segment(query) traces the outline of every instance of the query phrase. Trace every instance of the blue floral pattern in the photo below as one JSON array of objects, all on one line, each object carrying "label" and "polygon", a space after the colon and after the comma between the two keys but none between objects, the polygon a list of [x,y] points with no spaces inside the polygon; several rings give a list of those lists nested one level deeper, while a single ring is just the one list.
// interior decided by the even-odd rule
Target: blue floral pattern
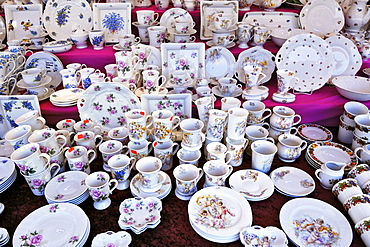
[{"label": "blue floral pattern", "polygon": [[58,26],[65,26],[67,24],[70,12],[72,6],[70,5],[65,6],[65,7],[58,11],[57,12],[56,23],[57,21]]},{"label": "blue floral pattern", "polygon": [[113,12],[106,14],[103,19],[102,22],[103,27],[109,30],[110,33],[118,33],[119,31],[124,29],[125,25],[125,21],[124,18],[118,13]]}]

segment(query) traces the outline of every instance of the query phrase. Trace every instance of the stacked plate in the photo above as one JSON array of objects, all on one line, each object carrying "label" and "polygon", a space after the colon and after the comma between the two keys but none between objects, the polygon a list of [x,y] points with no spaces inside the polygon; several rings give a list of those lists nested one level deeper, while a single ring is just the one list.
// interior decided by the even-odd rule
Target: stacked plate
[{"label": "stacked plate", "polygon": [[220,187],[207,187],[195,193],[190,200],[188,206],[189,221],[195,232],[207,240],[219,243],[229,243],[239,239],[239,234],[242,229],[251,225],[252,221],[252,213],[251,208],[247,200],[239,193],[232,189],[224,187]]},{"label": "stacked plate", "polygon": [[291,197],[300,197],[305,196],[313,192],[315,188],[315,182],[313,178],[309,174],[302,170],[294,167],[287,166],[283,167],[280,167],[274,170],[269,174],[274,184],[277,191],[282,194]]},{"label": "stacked plate", "polygon": [[0,157],[0,193],[4,192],[7,189],[13,184],[17,176],[17,171],[16,171],[14,162],[10,159],[5,157]]},{"label": "stacked plate", "polygon": [[9,239],[9,235],[8,231],[4,228],[0,228],[0,247],[3,246],[4,246],[8,243]]},{"label": "stacked plate", "polygon": [[17,227],[13,236],[13,246],[26,246],[31,242],[41,246],[66,246],[77,247],[84,246],[90,232],[90,222],[84,211],[79,207],[70,203],[57,203],[46,205],[35,210],[23,219]]},{"label": "stacked plate", "polygon": [[56,106],[62,107],[66,107],[76,105],[79,97],[81,94],[85,92],[85,90],[84,89],[76,88],[72,88],[68,89],[65,89],[59,90],[51,94],[50,99],[51,103]]},{"label": "stacked plate", "polygon": [[134,233],[139,234],[143,232],[149,228],[155,228],[160,222],[161,217],[160,213],[162,209],[162,204],[161,200],[155,197],[151,197],[145,198],[136,197],[124,200],[119,207],[120,215],[118,223],[121,228],[125,230],[131,229]]},{"label": "stacked plate", "polygon": [[86,200],[89,196],[89,192],[87,187],[84,181],[88,175],[84,172],[80,171],[69,171],[62,173],[51,179],[48,183],[45,188],[45,196],[48,203],[66,203],[64,202],[71,203],[77,205],[81,203]]},{"label": "stacked plate", "polygon": [[328,129],[322,126],[316,124],[310,123],[306,123],[308,124],[303,124],[297,127],[298,132],[297,130],[298,135],[303,139],[309,143],[311,143],[317,141],[332,141],[333,135]]},{"label": "stacked plate", "polygon": [[244,170],[240,170],[232,174],[229,179],[229,183],[231,188],[240,193],[249,201],[260,201],[264,200],[268,198],[273,194],[274,190],[274,184],[270,177],[264,173],[256,170],[250,169],[246,169]]},{"label": "stacked plate", "polygon": [[358,162],[357,158],[352,150],[338,143],[332,142],[314,142],[309,145],[306,152],[305,157],[307,161],[310,165],[316,169],[320,169],[322,165],[329,161],[337,162],[342,163],[346,163],[345,173],[353,168]]}]

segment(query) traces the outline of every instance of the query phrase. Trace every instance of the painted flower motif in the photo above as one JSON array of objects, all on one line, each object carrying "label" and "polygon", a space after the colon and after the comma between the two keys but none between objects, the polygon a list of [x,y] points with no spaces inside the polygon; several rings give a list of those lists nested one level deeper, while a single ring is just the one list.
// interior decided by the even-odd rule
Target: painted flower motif
[{"label": "painted flower motif", "polygon": [[36,247],[41,245],[42,244],[43,236],[36,231],[33,231],[35,232],[31,232],[28,236],[28,234],[24,235],[23,234],[20,238],[23,243],[19,246],[24,247]]},{"label": "painted flower motif", "polygon": [[108,29],[110,33],[117,33],[125,27],[125,22],[124,18],[118,13],[113,12],[106,14],[102,20],[102,24],[104,28]]},{"label": "painted flower motif", "polygon": [[67,14],[70,14],[70,11],[72,6],[70,5],[66,5],[65,7],[57,11],[56,21],[57,25],[61,27],[62,26],[66,25],[70,16]]},{"label": "painted flower motif", "polygon": [[92,189],[90,193],[91,195],[93,200],[96,201],[100,201],[104,200],[108,198],[108,195],[103,192],[100,190],[93,189],[93,191]]},{"label": "painted flower motif", "polygon": [[99,36],[94,36],[91,41],[91,43],[95,46],[100,46],[103,41],[103,36],[101,35]]},{"label": "painted flower motif", "polygon": [[79,241],[79,240],[78,236],[72,236],[69,241],[68,243],[72,243],[73,244]]},{"label": "painted flower motif", "polygon": [[59,209],[59,205],[58,204],[54,204],[56,205],[52,205],[49,209],[49,212],[54,213]]},{"label": "painted flower motif", "polygon": [[108,247],[119,247],[117,246],[112,243],[109,243],[105,246]]},{"label": "painted flower motif", "polygon": [[101,118],[100,123],[104,126],[109,124],[110,123],[110,119],[107,117],[102,117],[102,120]]}]

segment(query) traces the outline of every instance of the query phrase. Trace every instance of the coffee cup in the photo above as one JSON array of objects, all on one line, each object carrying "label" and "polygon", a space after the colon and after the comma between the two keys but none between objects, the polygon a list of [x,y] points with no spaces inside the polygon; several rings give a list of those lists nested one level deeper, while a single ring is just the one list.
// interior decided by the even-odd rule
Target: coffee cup
[{"label": "coffee cup", "polygon": [[117,190],[124,190],[128,188],[129,186],[129,176],[132,169],[135,164],[136,159],[135,158],[131,158],[126,155],[122,154],[118,154],[111,157],[108,161],[108,165],[110,168],[113,179],[114,177],[118,182]]},{"label": "coffee cup", "polygon": [[21,125],[30,125],[32,128],[32,130],[39,130],[45,127],[46,122],[45,118],[41,117],[38,110],[33,110],[28,112],[18,117],[15,121],[16,124]]},{"label": "coffee cup", "polygon": [[278,141],[277,145],[278,151],[278,155],[279,159],[285,162],[294,162],[301,154],[302,150],[304,150],[307,146],[307,142],[303,140],[297,136],[289,134],[283,134],[278,137]]},{"label": "coffee cup", "polygon": [[96,153],[93,149],[88,150],[83,146],[74,146],[65,151],[65,156],[67,160],[67,162],[71,171],[81,171],[90,174],[90,165],[92,161],[96,158]]},{"label": "coffee cup", "polygon": [[29,137],[32,133],[32,127],[29,125],[21,125],[19,126],[14,128],[8,131],[5,135],[5,139],[13,146],[15,150],[19,148],[24,145],[29,143],[28,139]]},{"label": "coffee cup", "polygon": [[252,155],[252,168],[258,170],[262,172],[267,173],[270,171],[273,159],[278,150],[275,144],[267,140],[256,140],[258,141],[254,141],[251,145]]},{"label": "coffee cup", "polygon": [[225,186],[226,178],[231,174],[233,170],[232,166],[227,164],[224,162],[217,160],[209,160],[211,161],[207,161],[204,165],[203,168],[205,175],[206,181],[204,185],[204,187],[217,186]]},{"label": "coffee cup", "polygon": [[30,188],[33,194],[37,196],[41,196],[44,195],[46,185],[50,180],[52,178],[57,174],[58,174],[60,168],[58,164],[46,164],[44,170],[36,174],[28,175],[26,175],[22,174]]},{"label": "coffee cup", "polygon": [[141,189],[146,192],[154,192],[158,190],[162,185],[165,180],[165,178],[160,172],[162,165],[162,164],[161,160],[155,157],[151,157],[149,156],[141,159],[136,162],[136,168],[140,174],[141,177],[142,187]]},{"label": "coffee cup", "polygon": [[176,180],[176,188],[175,193],[178,198],[184,200],[189,200],[192,195],[197,191],[197,184],[200,179],[203,175],[203,170],[191,164],[183,164],[176,167],[173,172],[174,176]]}]

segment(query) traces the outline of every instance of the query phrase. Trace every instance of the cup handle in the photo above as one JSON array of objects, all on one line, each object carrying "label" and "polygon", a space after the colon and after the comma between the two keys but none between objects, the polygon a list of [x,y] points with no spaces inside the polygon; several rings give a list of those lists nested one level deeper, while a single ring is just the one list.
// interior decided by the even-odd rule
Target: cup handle
[{"label": "cup handle", "polygon": [[59,145],[60,149],[63,149],[67,143],[67,138],[66,137],[62,135],[60,135],[56,136],[56,138],[57,142],[59,138],[60,139],[64,142],[63,143]]},{"label": "cup handle", "polygon": [[149,142],[148,147],[148,154],[152,152],[153,147],[152,142]]},{"label": "cup handle", "polygon": [[109,185],[107,186],[111,187],[112,185],[113,184],[114,184],[112,188],[109,189],[109,193],[112,194],[113,190],[115,190],[118,185],[118,181],[116,179],[112,179],[109,181]]},{"label": "cup handle", "polygon": [[360,158],[361,156],[361,152],[362,154],[363,148],[361,147],[357,147],[356,149],[355,147],[354,153],[357,158],[362,162],[362,159]]},{"label": "cup handle", "polygon": [[122,147],[121,154],[127,155],[129,151],[128,145],[127,147],[126,145]]},{"label": "cup handle", "polygon": [[294,118],[292,119],[297,118],[297,120],[295,123],[294,121],[292,125],[296,125],[301,122],[301,116],[296,114],[295,116],[294,114]]},{"label": "cup handle", "polygon": [[[266,140],[272,142],[274,144],[275,144],[275,140],[271,137],[267,137]],[[306,144],[307,144],[307,143],[306,142]]]},{"label": "cup handle", "polygon": [[249,143],[249,139],[246,139],[246,143],[245,143],[243,148],[246,149]]},{"label": "cup handle", "polygon": [[263,125],[261,126],[267,130],[271,129],[270,128],[270,124],[265,122],[266,123],[261,124]]},{"label": "cup handle", "polygon": [[294,135],[298,132],[297,128],[293,127],[292,127],[289,132],[290,134]]},{"label": "cup handle", "polygon": [[226,173],[226,178],[231,174],[233,170],[233,166],[229,165],[228,166],[229,170],[227,174]]},{"label": "cup handle", "polygon": [[146,128],[150,128],[148,127],[152,126],[153,122],[153,117],[151,115],[147,115],[146,122]]},{"label": "cup handle", "polygon": [[56,163],[54,163],[50,165],[50,170],[52,171],[55,166],[54,172],[51,173],[51,178],[52,178],[56,175],[57,175],[60,169],[60,166]]},{"label": "cup handle", "polygon": [[132,170],[134,167],[136,163],[136,158],[135,157],[131,157],[129,160],[129,170]]},{"label": "cup handle", "polygon": [[45,153],[41,153],[39,156],[43,159],[47,161],[46,162],[45,164],[50,164],[50,156],[49,155]]},{"label": "cup handle", "polygon": [[[166,82],[166,77],[164,75],[160,75],[157,80],[158,80],[158,87],[159,87],[165,84]],[[159,81],[162,77],[161,83],[159,83]]]},{"label": "cup handle", "polygon": [[16,68],[16,65],[14,61],[9,61],[8,64],[12,64],[12,70],[8,72],[9,73],[4,76],[4,80],[5,80],[13,73]]},{"label": "cup handle", "polygon": [[134,45],[136,45],[140,43],[141,42],[141,38],[140,37],[136,37],[134,40]]},{"label": "cup handle", "polygon": [[322,172],[322,170],[321,169],[317,169],[315,172],[315,175],[320,182],[321,180],[320,175]]},{"label": "cup handle", "polygon": [[96,157],[96,152],[92,149],[91,149],[87,151],[88,163],[90,164]]},{"label": "cup handle", "polygon": [[155,12],[153,16],[153,22],[157,21],[158,17],[159,17],[159,13]]},{"label": "cup handle", "polygon": [[204,133],[200,133],[201,138],[201,142],[202,144],[205,140],[205,134]]},{"label": "cup handle", "polygon": [[231,35],[228,37],[229,43],[232,43],[234,41],[235,37],[235,35]]},{"label": "cup handle", "polygon": [[70,132],[69,135],[70,146],[71,145],[72,147],[75,141],[74,140],[74,136],[77,134],[75,132]]},{"label": "cup handle", "polygon": [[226,161],[226,162],[224,163],[229,164],[233,158],[233,153],[230,151],[228,151],[225,153]]},{"label": "cup handle", "polygon": [[174,143],[172,147],[172,148],[176,147],[175,148],[172,152],[172,156],[174,156],[177,152],[178,151],[180,146],[179,145],[178,143]]},{"label": "cup handle", "polygon": [[179,125],[181,121],[179,117],[177,116],[173,116],[172,120],[172,124],[176,119],[178,121],[173,125],[172,130],[176,129]]},{"label": "cup handle", "polygon": [[198,172],[199,170],[198,177],[196,180],[196,182],[198,182],[204,174],[204,172],[202,168],[197,168]]},{"label": "cup handle", "polygon": [[16,77],[12,77],[14,78],[10,78],[8,82],[8,86],[12,80],[13,81],[14,81],[12,88],[9,90],[9,95],[12,95],[13,92],[16,87],[16,83],[17,85],[16,81]]},{"label": "cup handle", "polygon": [[267,108],[266,108],[263,113],[262,115],[265,115],[263,114],[268,113],[266,115],[262,117],[261,121],[263,121],[268,118],[272,115],[272,113],[271,109]]},{"label": "cup handle", "polygon": [[301,146],[301,150],[304,150],[307,146],[307,142],[303,140]]},{"label": "cup handle", "polygon": [[190,36],[189,38],[189,42],[195,42],[196,38],[195,36]]},{"label": "cup handle", "polygon": [[37,117],[36,120],[37,122],[41,122],[43,126],[46,124],[46,120],[42,117]]},{"label": "cup handle", "polygon": [[100,135],[96,135],[95,138],[95,144],[97,148],[103,141],[103,137]]}]

